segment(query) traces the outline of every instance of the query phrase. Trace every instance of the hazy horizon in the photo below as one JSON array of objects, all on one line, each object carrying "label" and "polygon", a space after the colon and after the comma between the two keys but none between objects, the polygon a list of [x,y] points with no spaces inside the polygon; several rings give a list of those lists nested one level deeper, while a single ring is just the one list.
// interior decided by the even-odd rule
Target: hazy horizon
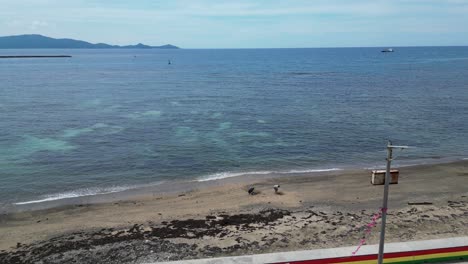
[{"label": "hazy horizon", "polygon": [[[338,48],[336,49],[343,48],[386,48],[384,47],[391,48],[406,48],[429,47],[468,47],[468,45],[436,45],[432,46],[428,45],[401,46],[391,45],[387,45],[385,46],[335,46],[313,47],[247,47],[235,48],[227,47],[223,48],[215,47],[208,47],[190,48],[178,47],[182,49],[192,50],[215,49],[274,49],[331,49]],[[71,39],[80,41],[84,41],[88,42],[92,44],[105,44],[114,45],[114,43],[109,43],[101,41],[97,42],[91,42],[84,39],[76,39],[64,37],[47,36],[43,34],[38,33],[34,33],[34,35],[39,35],[56,39]],[[122,46],[131,45],[141,44],[148,45],[147,43],[137,42],[133,43],[127,43],[121,44]],[[19,35],[0,36],[1,37],[19,36],[26,35],[32,35],[30,34],[17,34]],[[175,45],[172,43],[159,44],[162,45]],[[153,46],[152,44],[148,46]]]},{"label": "hazy horizon", "polygon": [[[199,48],[310,48],[337,47],[464,46],[468,45],[468,19],[465,15],[468,11],[468,0],[418,0],[378,1],[362,0],[350,2],[341,0],[325,1],[321,0],[313,1],[251,1],[243,0],[235,2],[203,0],[143,1],[128,3],[121,1],[106,2],[101,0],[49,1],[20,0],[15,2],[0,0],[3,7],[0,11],[0,35],[39,34],[56,38],[69,38],[83,40],[93,43],[107,43],[117,45],[126,45],[140,43],[155,46],[169,43],[186,49]],[[21,16],[17,15],[21,9]]]}]

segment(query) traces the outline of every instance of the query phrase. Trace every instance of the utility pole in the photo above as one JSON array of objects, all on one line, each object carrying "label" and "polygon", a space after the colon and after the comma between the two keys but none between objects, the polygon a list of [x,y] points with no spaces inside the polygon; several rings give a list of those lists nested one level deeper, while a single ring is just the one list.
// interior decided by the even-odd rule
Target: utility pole
[{"label": "utility pole", "polygon": [[387,162],[385,178],[383,205],[381,209],[382,217],[382,221],[381,228],[379,245],[378,264],[383,264],[384,249],[385,231],[386,224],[387,208],[388,202],[389,186],[391,179],[391,175],[390,171],[392,158],[392,152],[394,148],[405,149],[409,146],[394,146],[389,139],[387,147]]}]

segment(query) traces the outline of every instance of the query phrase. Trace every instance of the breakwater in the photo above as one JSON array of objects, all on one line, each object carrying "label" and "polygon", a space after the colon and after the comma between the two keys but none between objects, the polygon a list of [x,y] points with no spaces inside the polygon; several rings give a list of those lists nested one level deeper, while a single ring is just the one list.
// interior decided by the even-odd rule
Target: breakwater
[{"label": "breakwater", "polygon": [[11,55],[9,56],[0,56],[0,59],[17,58],[69,58],[73,56],[67,55]]}]

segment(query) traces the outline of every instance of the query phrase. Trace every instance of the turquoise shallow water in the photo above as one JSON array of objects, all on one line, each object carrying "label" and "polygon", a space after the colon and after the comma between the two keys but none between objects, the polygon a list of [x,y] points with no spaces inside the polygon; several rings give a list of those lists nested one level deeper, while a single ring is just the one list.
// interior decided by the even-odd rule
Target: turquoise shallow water
[{"label": "turquoise shallow water", "polygon": [[396,48],[394,53],[382,53],[378,48],[222,50],[1,50],[0,54],[71,54],[73,58],[57,59],[17,59],[0,61],[0,204],[49,200],[117,191],[175,180],[206,180],[241,175],[246,172],[261,174],[277,171],[293,172],[376,166],[384,162],[386,139],[392,139],[395,143],[410,145],[416,148],[398,154],[400,163],[415,163],[442,158],[463,158],[468,156],[468,47],[425,47],[421,48]]}]

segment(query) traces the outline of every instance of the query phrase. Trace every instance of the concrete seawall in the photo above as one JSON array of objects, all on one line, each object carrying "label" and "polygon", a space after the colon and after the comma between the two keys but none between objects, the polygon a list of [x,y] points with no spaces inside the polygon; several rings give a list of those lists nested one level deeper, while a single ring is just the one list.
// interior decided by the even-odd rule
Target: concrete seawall
[{"label": "concrete seawall", "polygon": [[[308,264],[341,263],[365,264],[377,263],[377,259],[378,245],[368,245],[360,248],[356,255],[352,256],[352,252],[356,250],[356,246],[348,247],[287,252],[219,258],[194,260],[189,260],[170,262],[161,262],[159,263],[176,264],[241,264],[265,263],[278,264]],[[384,263],[443,263],[447,261],[455,261],[468,263],[468,237],[458,237],[454,238],[430,240],[408,242],[392,243],[385,244],[385,256]]]}]

